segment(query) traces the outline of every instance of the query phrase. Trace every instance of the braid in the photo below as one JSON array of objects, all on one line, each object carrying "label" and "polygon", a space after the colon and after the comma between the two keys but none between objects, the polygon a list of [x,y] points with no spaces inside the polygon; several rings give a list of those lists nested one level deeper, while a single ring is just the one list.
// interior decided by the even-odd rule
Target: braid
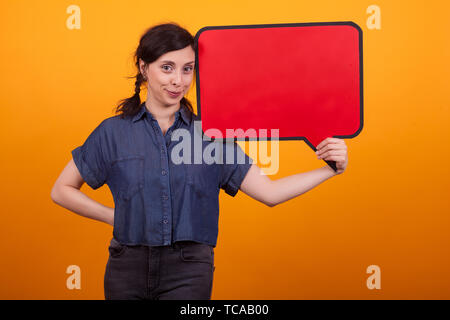
[{"label": "braid", "polygon": [[135,88],[135,95],[138,95],[139,97],[140,89],[141,85],[144,80],[144,79],[143,75],[139,72],[137,76],[136,75]]}]

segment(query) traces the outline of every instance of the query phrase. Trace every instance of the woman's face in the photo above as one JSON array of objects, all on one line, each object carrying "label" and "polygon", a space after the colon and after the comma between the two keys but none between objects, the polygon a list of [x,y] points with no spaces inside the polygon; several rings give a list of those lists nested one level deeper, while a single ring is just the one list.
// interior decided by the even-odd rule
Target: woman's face
[{"label": "woman's face", "polygon": [[144,62],[140,59],[140,64],[141,72],[147,80],[148,86],[148,99],[151,105],[156,104],[165,107],[177,105],[190,88],[193,78],[195,62],[195,53],[191,46],[187,46],[186,48],[165,53],[154,62],[145,66]]}]

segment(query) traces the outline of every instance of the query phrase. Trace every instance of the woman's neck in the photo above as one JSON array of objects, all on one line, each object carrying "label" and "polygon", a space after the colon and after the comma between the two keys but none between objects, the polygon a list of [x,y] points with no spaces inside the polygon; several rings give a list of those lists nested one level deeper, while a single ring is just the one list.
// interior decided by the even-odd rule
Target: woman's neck
[{"label": "woman's neck", "polygon": [[166,123],[169,122],[173,122],[175,115],[175,113],[179,110],[180,106],[180,101],[176,104],[169,106],[164,106],[153,101],[150,100],[152,99],[147,98],[145,105],[147,109],[158,122]]}]

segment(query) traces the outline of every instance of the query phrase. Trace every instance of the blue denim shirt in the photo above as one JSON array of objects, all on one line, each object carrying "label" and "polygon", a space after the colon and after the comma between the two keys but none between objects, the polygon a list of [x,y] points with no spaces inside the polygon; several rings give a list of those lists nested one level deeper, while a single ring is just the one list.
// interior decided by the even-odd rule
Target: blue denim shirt
[{"label": "blue denim shirt", "polygon": [[[219,205],[219,189],[234,197],[253,162],[235,142],[213,141],[202,139],[202,132],[199,118],[182,105],[175,115],[175,120],[164,136],[157,121],[142,103],[139,113],[133,117],[122,119],[118,116],[107,118],[98,125],[82,145],[72,151],[73,160],[85,182],[95,190],[106,183],[110,189],[115,203],[113,236],[122,244],[133,245],[140,244],[152,246],[169,245],[176,241],[189,240],[216,246],[218,233]],[[206,151],[222,160],[207,163],[201,155]],[[192,148],[190,152],[181,151],[181,140]],[[189,133],[191,137],[185,140],[180,137],[179,132]],[[180,163],[173,155],[185,156],[185,161]]]}]

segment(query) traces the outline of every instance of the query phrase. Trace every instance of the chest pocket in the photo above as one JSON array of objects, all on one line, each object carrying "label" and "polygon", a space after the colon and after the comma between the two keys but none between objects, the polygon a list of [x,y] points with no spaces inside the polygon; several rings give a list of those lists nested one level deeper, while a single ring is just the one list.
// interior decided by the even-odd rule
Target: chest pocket
[{"label": "chest pocket", "polygon": [[117,193],[118,197],[126,200],[130,199],[142,189],[144,185],[144,156],[130,156],[128,157],[119,159],[114,162],[111,167],[111,174],[113,179],[116,186]]}]

